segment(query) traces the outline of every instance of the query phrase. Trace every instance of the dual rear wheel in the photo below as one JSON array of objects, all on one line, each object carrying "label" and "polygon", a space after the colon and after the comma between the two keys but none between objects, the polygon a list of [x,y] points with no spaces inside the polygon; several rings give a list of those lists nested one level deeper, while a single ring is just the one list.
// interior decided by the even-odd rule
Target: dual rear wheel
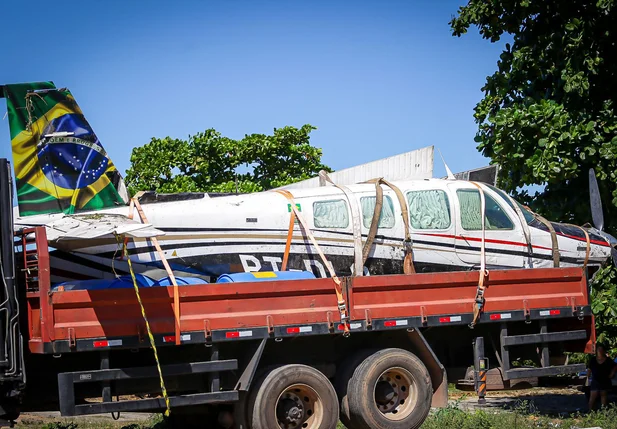
[{"label": "dual rear wheel", "polygon": [[359,352],[338,366],[336,380],[336,390],[325,375],[313,367],[296,364],[279,366],[268,370],[256,380],[244,404],[246,413],[245,424],[238,426],[244,429],[335,429],[340,418],[348,429],[416,429],[422,424],[429,412],[432,396],[431,379],[423,363],[413,354],[404,349],[388,349]]},{"label": "dual rear wheel", "polygon": [[357,355],[342,364],[342,371],[338,371],[336,383],[338,394],[340,399],[341,419],[348,429],[414,429],[420,427],[429,413],[432,397],[432,385],[429,373],[423,363],[414,354],[402,349],[390,348],[374,352],[368,351]]},{"label": "dual rear wheel", "polygon": [[251,429],[335,429],[338,421],[339,409],[336,392],[327,377],[314,368],[304,365],[293,364],[281,366],[271,370],[261,377],[251,389],[248,402],[248,420]]}]

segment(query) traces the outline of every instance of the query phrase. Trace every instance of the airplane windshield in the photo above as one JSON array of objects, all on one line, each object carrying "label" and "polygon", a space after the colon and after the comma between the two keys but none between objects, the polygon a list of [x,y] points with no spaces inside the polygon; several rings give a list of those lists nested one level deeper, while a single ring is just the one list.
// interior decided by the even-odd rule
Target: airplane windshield
[{"label": "airplane windshield", "polygon": [[517,201],[512,198],[508,197],[508,195],[502,190],[490,185],[487,185],[489,188],[501,196],[504,201],[515,211],[514,205],[513,207],[512,201],[514,200],[515,202],[521,210],[525,219],[525,220],[529,225],[536,218],[531,211],[526,207]]}]

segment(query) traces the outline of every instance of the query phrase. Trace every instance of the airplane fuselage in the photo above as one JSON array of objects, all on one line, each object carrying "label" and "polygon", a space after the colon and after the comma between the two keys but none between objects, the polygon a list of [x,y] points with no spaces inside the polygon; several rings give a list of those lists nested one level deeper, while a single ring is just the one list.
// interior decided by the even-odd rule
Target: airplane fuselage
[{"label": "airplane fuselage", "polygon": [[[158,238],[166,258],[181,275],[215,278],[224,273],[250,271],[276,271],[281,269],[290,216],[290,203],[284,196],[273,191],[252,194],[184,199],[142,204],[145,215],[154,227],[166,233]],[[482,233],[479,189],[471,182],[434,179],[396,182],[404,196],[409,211],[414,265],[417,272],[445,271],[478,269],[481,264]],[[338,275],[350,275],[354,261],[353,223],[351,204],[359,204],[361,236],[366,240],[375,206],[375,184],[349,185],[355,201],[349,201],[341,189],[331,186],[293,191],[294,199],[314,236]],[[486,201],[485,236],[486,264],[487,269],[531,268],[550,267],[554,265],[551,235],[547,227],[523,207],[519,216],[512,200],[495,188],[481,184]],[[128,272],[116,239],[77,239],[55,242],[56,251],[52,252],[52,273],[55,283],[72,279],[111,277]],[[366,275],[402,273],[404,226],[398,199],[391,189],[384,187],[383,207],[375,240],[364,268]],[[560,266],[582,266],[587,256],[587,240],[581,228],[553,223],[558,241]],[[310,270],[320,277],[327,277],[327,270],[300,226],[295,224],[288,269]],[[129,251],[138,271],[156,278],[164,277],[159,256],[148,238],[129,241]],[[610,246],[603,237],[590,232],[588,266],[601,265],[610,255]],[[129,208],[125,206],[96,212],[128,215]],[[15,222],[33,224],[34,218],[28,217]]]}]

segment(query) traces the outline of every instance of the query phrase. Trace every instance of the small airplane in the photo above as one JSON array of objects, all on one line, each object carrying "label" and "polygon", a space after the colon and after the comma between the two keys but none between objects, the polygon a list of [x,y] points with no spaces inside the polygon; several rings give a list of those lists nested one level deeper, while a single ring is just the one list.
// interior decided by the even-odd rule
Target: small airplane
[{"label": "small airplane", "polygon": [[[3,85],[0,92],[7,100],[19,210],[14,222],[16,228],[45,224],[49,243],[54,249],[50,255],[53,283],[75,280],[114,278],[129,272],[119,236],[128,236],[128,255],[136,272],[158,279],[166,276],[161,256],[152,243],[153,236],[160,242],[163,255],[177,275],[213,281],[220,275],[237,272],[281,270],[289,237],[287,269],[312,271],[317,277],[328,277],[331,268],[336,275],[376,275],[404,273],[406,257],[411,257],[414,272],[582,266],[595,270],[611,257],[616,260],[617,239],[603,231],[602,207],[594,172],[590,171],[591,206],[595,228],[549,222],[517,202],[503,191],[491,185],[455,179],[449,171],[448,178],[389,182],[377,181],[346,186],[327,186],[295,190],[291,193],[269,191],[250,194],[222,195],[203,193],[162,194],[147,191],[137,197],[147,223],[133,219],[134,209],[121,176],[104,149],[70,92],[49,82]],[[312,235],[331,266],[325,266],[308,235]],[[302,218],[306,226],[289,222],[292,213]]]}]

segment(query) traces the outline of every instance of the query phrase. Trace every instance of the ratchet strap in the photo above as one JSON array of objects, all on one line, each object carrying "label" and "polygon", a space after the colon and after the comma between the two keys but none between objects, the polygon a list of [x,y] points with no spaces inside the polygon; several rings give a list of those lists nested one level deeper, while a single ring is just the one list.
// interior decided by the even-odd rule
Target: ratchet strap
[{"label": "ratchet strap", "polygon": [[485,303],[485,288],[486,290],[485,280],[488,276],[488,271],[486,268],[485,228],[486,204],[484,190],[477,182],[469,182],[478,188],[480,197],[481,207],[481,228],[482,232],[481,241],[481,250],[480,254],[481,258],[481,268],[479,274],[479,280],[474,301],[473,319],[469,326],[471,329],[475,326],[479,320],[481,314]]},{"label": "ratchet strap", "polygon": [[[349,315],[348,317],[346,302],[342,292],[341,282],[325,255],[319,246],[314,236],[311,232],[305,220],[299,211],[297,207],[292,194],[286,190],[276,190],[276,192],[286,197],[290,205],[293,215],[297,218],[305,233],[315,248],[325,266],[334,282],[338,308],[341,322],[344,328],[344,335],[348,336],[350,332],[349,329]],[[293,223],[290,222],[290,233],[288,233],[288,241],[290,244],[290,235],[293,230]]]},{"label": "ratchet strap", "polygon": [[553,261],[554,267],[560,267],[560,254],[557,236],[554,228],[550,221],[539,215],[534,213],[536,219],[542,223],[547,227],[549,231],[551,236],[552,250]]},{"label": "ratchet strap", "polygon": [[353,276],[363,276],[363,256],[360,214],[360,209],[358,201],[353,194],[347,187],[334,183],[326,172],[322,170],[318,175],[323,179],[339,189],[344,193],[351,209],[354,244],[354,268]]},{"label": "ratchet strap", "polygon": [[393,184],[382,178],[378,178],[367,181],[366,183],[375,183],[376,187],[376,198],[381,200],[376,202],[375,209],[368,238],[364,248],[364,253],[367,258],[377,230],[379,217],[380,217],[383,197],[383,192],[380,187],[381,184],[388,186],[396,195],[400,205],[405,233],[404,244],[405,257],[403,263],[403,270],[405,274],[415,274],[415,269],[413,263],[413,243],[411,238],[410,225],[410,218],[407,203],[401,190]]},{"label": "ratchet strap", "polygon": [[287,269],[288,262],[293,234],[294,227],[296,218],[294,211],[290,207],[290,219],[286,241],[286,244],[282,264],[281,271],[286,271]]},{"label": "ratchet strap", "polygon": [[[168,275],[173,286],[174,304],[173,308],[175,321],[175,344],[179,346],[181,341],[180,320],[180,307],[178,286],[173,271],[169,265],[160,245],[156,237],[152,237],[148,239],[151,241],[155,248]],[[149,223],[147,218],[136,196],[131,199],[129,210],[129,218],[133,219],[133,207],[136,209],[142,223]],[[127,243],[125,238],[125,247]],[[126,256],[128,260],[128,251]]]},{"label": "ratchet strap", "polygon": [[512,206],[518,217],[522,227],[528,250],[528,254],[529,260],[528,262],[529,268],[533,268],[533,248],[532,244],[531,233],[529,227],[522,211],[517,202],[509,194],[505,194],[510,201]]},{"label": "ratchet strap", "polygon": [[379,181],[375,181],[376,202],[366,242],[364,243],[363,252],[363,265],[368,258],[373,243],[376,236],[379,221],[381,214],[383,203],[383,191],[381,185]]}]

